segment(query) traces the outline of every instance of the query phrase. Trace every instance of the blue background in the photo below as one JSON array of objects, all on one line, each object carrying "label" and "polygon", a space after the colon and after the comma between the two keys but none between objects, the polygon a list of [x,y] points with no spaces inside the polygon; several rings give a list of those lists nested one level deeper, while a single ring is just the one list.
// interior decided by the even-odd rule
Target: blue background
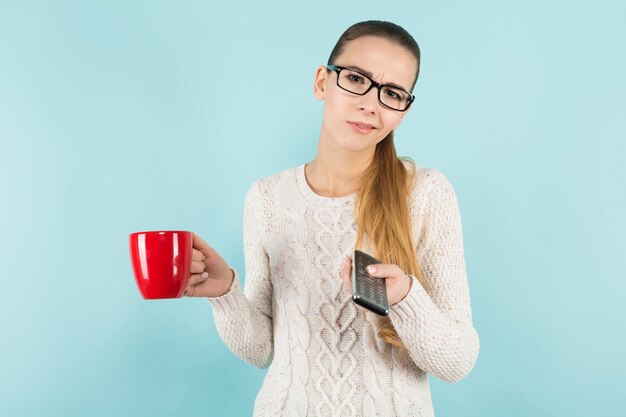
[{"label": "blue background", "polygon": [[0,1],[0,264],[0,416],[250,416],[264,373],[239,360],[225,346],[215,331],[210,304],[200,299],[145,301],[140,298],[131,273],[127,244],[128,234],[138,230],[192,229],[219,250],[229,262],[243,272],[242,219],[244,194],[255,179],[314,159],[323,107],[312,95],[314,70],[325,62],[337,38],[351,23],[372,18],[395,21],[411,32],[421,46],[423,58],[416,102],[396,134],[399,154],[410,156],[420,165],[440,169],[455,186],[462,211],[467,262],[475,324],[481,338],[481,353],[472,375],[452,386],[431,378],[437,416],[624,416],[623,378],[626,373],[624,323],[626,207],[626,104],[625,3],[572,1],[392,2],[369,1],[324,3],[261,2],[69,1]]}]

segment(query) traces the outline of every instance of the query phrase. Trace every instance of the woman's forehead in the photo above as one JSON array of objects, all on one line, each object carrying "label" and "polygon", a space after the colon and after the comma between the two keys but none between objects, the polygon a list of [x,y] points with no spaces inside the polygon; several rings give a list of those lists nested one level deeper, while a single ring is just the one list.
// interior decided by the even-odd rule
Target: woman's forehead
[{"label": "woman's forehead", "polygon": [[346,43],[341,54],[337,58],[335,64],[339,65],[359,68],[366,71],[372,78],[381,83],[391,83],[403,86],[407,89],[411,87],[416,76],[417,70],[417,61],[413,54],[404,47],[398,44],[381,37],[371,36],[365,36]]}]

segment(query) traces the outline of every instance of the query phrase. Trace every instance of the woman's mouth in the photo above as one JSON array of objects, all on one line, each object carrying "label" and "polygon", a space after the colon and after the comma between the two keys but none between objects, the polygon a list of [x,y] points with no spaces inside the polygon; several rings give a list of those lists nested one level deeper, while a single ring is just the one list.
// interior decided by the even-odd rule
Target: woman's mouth
[{"label": "woman's mouth", "polygon": [[353,130],[359,133],[369,133],[377,128],[370,124],[351,121],[346,122],[353,128]]}]

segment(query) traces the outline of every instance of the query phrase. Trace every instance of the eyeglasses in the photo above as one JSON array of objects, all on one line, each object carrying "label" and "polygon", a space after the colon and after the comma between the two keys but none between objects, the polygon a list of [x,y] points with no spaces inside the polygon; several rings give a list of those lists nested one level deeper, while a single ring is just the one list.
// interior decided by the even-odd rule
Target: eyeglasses
[{"label": "eyeglasses", "polygon": [[381,104],[389,109],[402,112],[406,110],[416,97],[409,93],[400,87],[378,83],[366,75],[358,71],[345,67],[333,65],[328,65],[326,69],[337,72],[337,86],[344,90],[357,95],[365,95],[375,86],[378,91],[378,99]]}]

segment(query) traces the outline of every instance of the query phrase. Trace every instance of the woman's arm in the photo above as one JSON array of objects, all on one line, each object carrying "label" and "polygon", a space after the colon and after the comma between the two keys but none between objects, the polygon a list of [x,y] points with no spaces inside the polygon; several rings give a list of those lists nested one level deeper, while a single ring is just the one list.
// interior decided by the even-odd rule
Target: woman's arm
[{"label": "woman's arm", "polygon": [[263,244],[269,230],[269,199],[258,181],[251,186],[246,196],[244,208],[244,252],[246,273],[245,278],[245,287],[242,292],[236,270],[232,286],[228,292],[222,296],[208,299],[213,306],[213,312],[218,333],[225,343],[237,356],[259,368],[267,368],[273,359],[272,317],[272,286],[270,275],[269,260]]},{"label": "woman's arm", "polygon": [[[421,206],[423,211],[422,232],[418,234],[417,252],[421,270],[427,286],[427,291],[415,280],[406,298],[391,307],[390,319],[413,360],[419,368],[448,382],[456,382],[468,375],[475,363],[479,349],[479,338],[473,326],[464,252],[460,212],[455,192],[452,186],[443,174],[435,170],[429,170],[424,178],[426,189],[425,201]],[[416,214],[421,210],[414,206],[411,211],[414,224],[419,221]],[[410,200],[415,203],[417,197]]]}]

